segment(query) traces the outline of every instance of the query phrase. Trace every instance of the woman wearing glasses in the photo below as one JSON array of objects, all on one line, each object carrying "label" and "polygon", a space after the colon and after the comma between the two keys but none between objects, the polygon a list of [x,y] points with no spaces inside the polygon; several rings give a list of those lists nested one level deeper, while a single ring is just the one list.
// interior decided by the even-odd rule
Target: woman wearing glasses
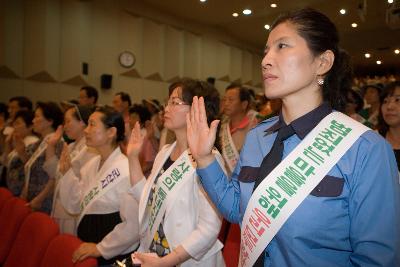
[{"label": "woman wearing glasses", "polygon": [[[221,224],[221,220],[218,213],[207,197],[200,184],[187,145],[186,116],[189,112],[194,95],[204,96],[207,107],[207,121],[212,121],[218,113],[219,101],[219,95],[215,88],[206,83],[192,80],[184,80],[177,83],[171,94],[167,105],[165,109],[164,126],[174,132],[177,140],[173,144],[164,146],[157,155],[150,175],[146,180],[140,167],[139,156],[144,137],[140,132],[140,126],[137,122],[131,135],[128,146],[128,153],[130,173],[132,187],[131,191],[134,197],[139,203],[140,244],[139,253],[135,253],[134,257],[140,261],[142,267],[151,266],[224,266],[221,251],[222,245],[217,239]],[[156,253],[156,257],[152,256],[146,252]],[[217,159],[221,159],[221,155],[217,154]]]},{"label": "woman wearing glasses", "polygon": [[[76,234],[76,221],[77,217],[67,212],[62,205],[60,201],[59,180],[71,166],[64,164],[65,163],[72,163],[72,169],[76,177],[80,178],[80,170],[83,165],[96,155],[95,151],[92,149],[88,149],[86,145],[86,139],[84,134],[84,130],[87,126],[89,117],[93,112],[94,108],[90,106],[79,106],[67,103],[68,104],[64,116],[64,129],[65,133],[69,139],[74,141],[68,145],[64,145],[60,160],[59,162],[55,152],[55,146],[62,137],[63,131],[62,127],[59,127],[54,135],[50,138],[46,152],[46,164],[50,166],[57,166],[51,171],[51,176],[55,178],[56,182],[56,188],[54,192],[53,206],[51,215],[59,225],[61,233],[65,233]],[[64,158],[68,156],[68,160]]]}]

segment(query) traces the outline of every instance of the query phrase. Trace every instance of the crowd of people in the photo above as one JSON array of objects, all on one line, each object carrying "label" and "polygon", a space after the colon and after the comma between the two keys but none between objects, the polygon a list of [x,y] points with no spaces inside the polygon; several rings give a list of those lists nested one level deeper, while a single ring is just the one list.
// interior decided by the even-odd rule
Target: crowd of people
[{"label": "crowd of people", "polygon": [[82,86],[77,99],[60,102],[37,102],[34,108],[31,100],[23,96],[11,97],[7,103],[0,104],[0,125],[1,181],[14,195],[23,198],[32,210],[45,212],[52,216],[59,225],[61,232],[76,235],[84,242],[74,253],[73,262],[96,256],[100,266],[106,266],[139,262],[143,266],[225,266],[222,254],[223,244],[218,237],[230,221],[242,226],[240,266],[400,266],[400,81],[386,81],[370,84],[352,84],[349,56],[338,47],[339,39],[335,25],[324,15],[312,9],[302,9],[279,17],[271,29],[261,65],[265,90],[261,96],[245,86],[234,83],[229,85],[221,97],[212,83],[191,79],[183,79],[168,86],[169,98],[163,106],[156,98],[133,102],[127,92],[117,92],[109,105],[98,105],[99,92],[92,86]]}]

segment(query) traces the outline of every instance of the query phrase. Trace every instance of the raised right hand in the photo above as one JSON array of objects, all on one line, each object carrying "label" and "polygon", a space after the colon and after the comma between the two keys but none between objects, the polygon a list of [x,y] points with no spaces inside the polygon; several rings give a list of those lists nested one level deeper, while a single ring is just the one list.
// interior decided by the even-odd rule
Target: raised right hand
[{"label": "raised right hand", "polygon": [[142,135],[139,122],[136,122],[136,123],[133,129],[132,130],[128,143],[127,150],[127,157],[130,158],[134,157],[138,157],[141,150],[143,144],[144,136]]},{"label": "raised right hand", "polygon": [[187,134],[188,144],[191,152],[199,167],[205,167],[214,160],[214,158],[211,153],[215,142],[216,136],[217,127],[219,123],[219,120],[214,120],[209,127],[207,123],[206,111],[205,110],[204,98],[195,96],[192,103],[190,114],[187,114],[186,118],[187,124]]}]

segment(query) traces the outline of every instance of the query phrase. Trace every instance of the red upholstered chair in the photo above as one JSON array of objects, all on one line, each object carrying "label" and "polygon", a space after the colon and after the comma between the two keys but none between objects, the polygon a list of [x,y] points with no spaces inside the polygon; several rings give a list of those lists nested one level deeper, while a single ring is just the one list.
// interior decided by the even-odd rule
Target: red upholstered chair
[{"label": "red upholstered chair", "polygon": [[35,267],[40,266],[41,261],[50,242],[59,233],[58,224],[46,214],[41,212],[33,212],[28,215],[22,224],[4,265],[4,267],[14,267],[18,266],[31,267]]},{"label": "red upholstered chair", "polygon": [[31,211],[29,207],[26,206],[26,201],[15,197],[12,197],[7,200],[0,213],[0,265],[5,261],[7,256],[10,251],[19,229],[24,220],[28,215]]},{"label": "red upholstered chair", "polygon": [[77,262],[76,264],[72,263],[72,255],[75,250],[79,247],[82,242],[80,239],[72,235],[66,234],[62,234],[55,237],[50,243],[45,254],[42,262],[40,266],[43,267],[55,267],[53,266],[62,267],[93,267],[97,266],[97,260],[94,258],[88,258],[81,262]]},{"label": "red upholstered chair", "polygon": [[230,227],[223,251],[223,256],[225,261],[226,267],[236,267],[238,266],[240,250],[240,234],[241,236],[240,228],[238,224],[231,224]]},{"label": "red upholstered chair", "polygon": [[2,208],[6,201],[13,196],[11,192],[7,189],[3,187],[0,187],[0,212]]}]

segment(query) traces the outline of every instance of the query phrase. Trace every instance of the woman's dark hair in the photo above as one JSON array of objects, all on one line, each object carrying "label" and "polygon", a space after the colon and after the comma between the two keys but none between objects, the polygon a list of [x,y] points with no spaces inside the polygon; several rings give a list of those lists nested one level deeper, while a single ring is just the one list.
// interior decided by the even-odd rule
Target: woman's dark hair
[{"label": "woman's dark hair", "polygon": [[36,109],[40,108],[43,114],[43,115],[47,120],[52,121],[52,126],[53,130],[56,130],[58,126],[62,124],[63,122],[63,114],[59,106],[54,102],[37,102]]},{"label": "woman's dark hair", "polygon": [[19,118],[21,118],[23,120],[27,127],[29,127],[33,124],[34,112],[30,110],[21,110],[16,113],[16,114],[13,121],[14,122]]},{"label": "woman's dark hair", "polygon": [[95,110],[96,107],[95,106],[87,105],[72,105],[66,110],[73,109],[73,113],[72,114],[75,119],[79,121],[81,121],[85,123],[85,125],[88,125],[88,121],[90,116]]},{"label": "woman's dark hair", "polygon": [[139,122],[142,127],[146,121],[151,120],[152,115],[150,112],[144,105],[134,104],[129,110],[129,114],[133,114],[134,113],[138,114],[139,118]]},{"label": "woman's dark hair", "polygon": [[322,87],[323,97],[324,101],[328,101],[335,110],[343,111],[345,107],[346,97],[346,91],[351,88],[352,78],[352,70],[349,55],[343,50],[339,48],[339,37],[336,26],[333,23],[328,17],[316,10],[309,8],[305,8],[300,10],[295,11],[284,14],[277,19],[272,26],[271,30],[283,23],[288,22],[295,26],[299,35],[304,38],[309,48],[315,57],[330,49],[334,54],[334,62],[332,68],[325,74],[324,83]]},{"label": "woman's dark hair", "polygon": [[362,109],[364,104],[363,99],[360,94],[356,91],[352,89],[351,88],[348,92],[348,94],[350,94],[352,99],[349,99],[349,97],[346,97],[346,102],[351,102],[355,104],[356,104],[356,106],[355,110],[357,113]]},{"label": "woman's dark hair", "polygon": [[384,86],[381,84],[368,84],[366,85],[361,88],[361,92],[362,96],[365,96],[366,92],[368,88],[372,88],[376,90],[377,91],[380,98],[380,102],[382,103],[382,99],[381,97],[385,90],[384,91]]},{"label": "woman's dark hair", "polygon": [[30,99],[24,96],[16,96],[9,99],[9,102],[13,102],[14,101],[18,102],[18,105],[20,109],[23,109],[32,110],[32,103]]},{"label": "woman's dark hair", "polygon": [[128,94],[124,92],[119,92],[114,95],[116,96],[120,96],[121,101],[124,102],[128,102],[128,106],[131,106],[132,104],[129,94]]},{"label": "woman's dark hair", "polygon": [[[218,118],[220,102],[220,98],[219,93],[215,87],[211,84],[207,82],[191,79],[184,79],[180,81],[173,84],[176,86],[172,90],[178,87],[182,89],[181,93],[181,97],[184,102],[190,105],[192,104],[193,98],[194,96],[203,97],[204,99],[206,114],[208,125],[214,120]],[[215,146],[219,149],[218,137]]]},{"label": "woman's dark hair", "polygon": [[[385,98],[393,95],[396,88],[400,88],[400,81],[390,82],[382,91],[381,89],[380,99],[380,103],[383,103]],[[385,121],[383,117],[382,112],[379,112],[378,119],[378,130],[381,135],[385,137],[388,130],[389,130],[389,126]]]},{"label": "woman's dark hair", "polygon": [[101,120],[107,129],[113,127],[115,127],[117,131],[116,136],[116,141],[117,143],[123,141],[125,137],[125,126],[124,121],[122,115],[113,108],[108,106],[100,106],[102,107],[97,107],[95,111],[98,112],[102,113],[103,115],[101,118]]}]

